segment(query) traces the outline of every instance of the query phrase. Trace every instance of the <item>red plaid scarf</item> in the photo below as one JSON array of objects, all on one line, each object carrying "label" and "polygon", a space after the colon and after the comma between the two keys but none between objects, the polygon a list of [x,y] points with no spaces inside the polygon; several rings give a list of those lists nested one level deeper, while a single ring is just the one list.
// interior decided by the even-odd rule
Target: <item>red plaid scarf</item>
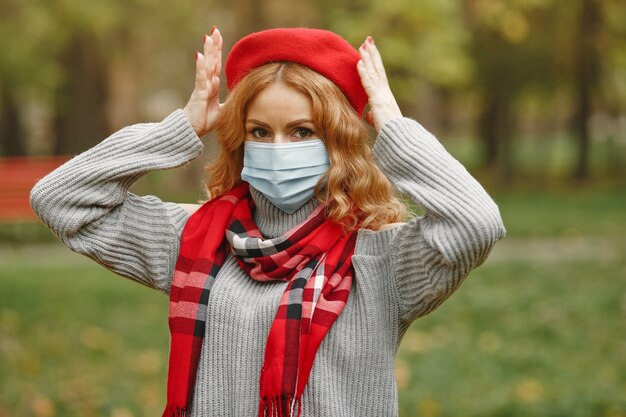
[{"label": "red plaid scarf", "polygon": [[185,416],[191,401],[205,329],[206,311],[211,288],[230,250],[235,255],[240,266],[253,279],[260,281],[280,280],[289,282],[283,294],[265,346],[264,364],[261,370],[259,417],[284,417],[299,416],[301,412],[300,398],[308,379],[318,347],[347,302],[353,275],[352,259],[357,233],[345,233],[338,224],[326,219],[322,205],[317,207],[307,220],[282,236],[265,240],[252,219],[253,203],[247,183],[243,182],[228,192],[202,205],[188,220],[184,229],[170,293],[169,326],[172,334],[168,376],[167,403],[163,417]]}]

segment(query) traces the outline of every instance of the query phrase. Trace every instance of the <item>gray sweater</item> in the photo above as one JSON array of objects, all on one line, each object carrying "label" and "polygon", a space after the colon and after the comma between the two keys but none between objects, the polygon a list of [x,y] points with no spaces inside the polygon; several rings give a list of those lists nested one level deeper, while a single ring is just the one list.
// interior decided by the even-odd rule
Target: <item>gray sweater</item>
[{"label": "gray sweater", "polygon": [[[373,154],[381,169],[397,189],[424,208],[425,215],[383,231],[360,230],[353,259],[355,274],[347,305],[321,344],[302,401],[302,417],[367,417],[396,416],[398,407],[397,388],[394,376],[394,357],[403,335],[413,320],[432,311],[453,293],[471,270],[484,262],[494,245],[505,233],[498,207],[481,186],[437,140],[417,122],[408,118],[396,118],[382,127],[373,148]],[[175,203],[162,201],[154,196],[139,196],[127,191],[133,182],[152,170],[179,167],[199,156],[204,146],[180,108],[159,123],[142,123],[123,128],[92,148],[73,158],[40,180],[31,191],[30,199],[33,210],[61,241],[72,250],[85,255],[118,274],[168,294],[179,249],[180,236],[189,214]],[[250,417],[256,415],[259,396],[259,378],[266,338],[286,282],[259,282],[249,279],[230,255],[221,270],[212,289],[207,314],[206,329],[190,416]],[[252,188],[256,205],[255,220],[265,237],[275,237],[303,221],[318,203],[313,199],[290,216],[277,208]]]}]

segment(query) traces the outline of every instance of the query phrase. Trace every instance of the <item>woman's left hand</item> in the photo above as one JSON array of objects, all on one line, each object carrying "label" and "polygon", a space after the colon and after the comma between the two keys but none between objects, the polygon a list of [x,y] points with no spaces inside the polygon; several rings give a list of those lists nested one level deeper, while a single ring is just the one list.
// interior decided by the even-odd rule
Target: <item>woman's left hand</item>
[{"label": "woman's left hand", "polygon": [[394,118],[403,116],[390,88],[380,54],[376,47],[372,38],[368,36],[363,44],[360,46],[359,51],[361,58],[357,65],[357,70],[361,79],[362,84],[368,96],[370,109],[365,119],[376,128],[378,133],[384,124]]}]

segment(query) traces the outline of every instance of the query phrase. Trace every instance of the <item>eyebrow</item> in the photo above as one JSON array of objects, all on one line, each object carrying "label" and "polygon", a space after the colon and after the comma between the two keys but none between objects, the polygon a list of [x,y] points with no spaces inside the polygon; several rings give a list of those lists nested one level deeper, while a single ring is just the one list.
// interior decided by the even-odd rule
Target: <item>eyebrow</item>
[{"label": "eyebrow", "polygon": [[[287,127],[290,127],[306,123],[314,124],[312,120],[308,119],[298,119],[287,124]],[[261,126],[268,127],[270,126],[267,124],[255,119],[248,119],[247,118],[246,123],[253,123]]]}]

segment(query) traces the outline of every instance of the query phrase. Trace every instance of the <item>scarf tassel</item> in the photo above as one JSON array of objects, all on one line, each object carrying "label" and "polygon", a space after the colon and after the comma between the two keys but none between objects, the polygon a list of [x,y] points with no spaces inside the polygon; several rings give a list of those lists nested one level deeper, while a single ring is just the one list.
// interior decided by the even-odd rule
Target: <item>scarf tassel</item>
[{"label": "scarf tassel", "polygon": [[168,404],[162,416],[163,417],[187,417],[187,408],[176,407],[172,405]]},{"label": "scarf tassel", "polygon": [[283,394],[284,395],[269,397],[265,397],[260,401],[258,417],[299,417],[301,414],[301,402],[300,398],[293,395],[289,395]]}]

